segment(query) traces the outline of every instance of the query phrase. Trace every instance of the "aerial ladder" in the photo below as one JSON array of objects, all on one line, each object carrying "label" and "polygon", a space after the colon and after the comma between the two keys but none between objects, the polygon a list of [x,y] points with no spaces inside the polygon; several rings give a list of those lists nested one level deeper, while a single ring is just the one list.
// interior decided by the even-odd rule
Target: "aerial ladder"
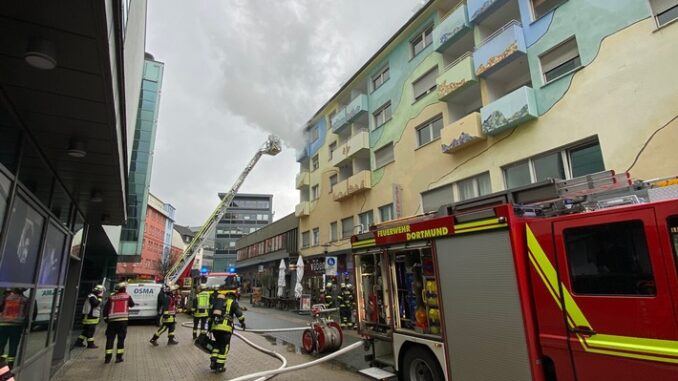
[{"label": "aerial ladder", "polygon": [[263,154],[267,154],[273,156],[277,155],[281,150],[281,143],[279,138],[274,135],[269,135],[268,139],[258,150],[237,179],[228,193],[226,193],[212,213],[185,249],[178,260],[165,275],[165,283],[170,284],[176,284],[183,273],[192,262],[196,255],[203,246],[209,232],[213,231],[216,226],[226,213],[228,208],[243,182]]}]

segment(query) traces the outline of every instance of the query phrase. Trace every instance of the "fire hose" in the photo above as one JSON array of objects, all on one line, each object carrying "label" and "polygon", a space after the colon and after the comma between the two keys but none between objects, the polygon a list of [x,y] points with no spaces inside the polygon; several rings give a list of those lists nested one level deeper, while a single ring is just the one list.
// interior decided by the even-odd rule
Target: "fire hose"
[{"label": "fire hose", "polygon": [[[233,334],[242,340],[247,344],[260,351],[271,356],[276,357],[281,360],[282,364],[279,368],[275,369],[257,372],[238,377],[228,381],[244,381],[254,379],[261,381],[268,379],[276,375],[303,369],[331,360],[339,356],[351,351],[364,345],[364,341],[359,341],[338,350],[330,354],[309,362],[289,367],[287,367],[287,361],[285,357],[275,351],[271,351],[252,342],[240,334],[234,331]],[[255,333],[268,333],[305,330],[309,328],[306,326],[304,327],[278,328],[276,329],[247,329],[247,331]],[[181,325],[188,328],[192,328],[192,322],[183,322]]]}]

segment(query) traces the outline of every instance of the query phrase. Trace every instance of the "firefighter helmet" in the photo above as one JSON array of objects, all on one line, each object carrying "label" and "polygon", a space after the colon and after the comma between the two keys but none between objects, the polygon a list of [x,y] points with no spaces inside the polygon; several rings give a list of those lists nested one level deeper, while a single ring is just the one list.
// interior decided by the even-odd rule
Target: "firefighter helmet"
[{"label": "firefighter helmet", "polygon": [[93,287],[92,292],[95,293],[102,293],[106,290],[105,289],[103,285],[97,285]]},{"label": "firefighter helmet", "polygon": [[171,291],[175,291],[179,289],[179,286],[175,284],[172,284],[169,286],[170,290]]},{"label": "firefighter helmet", "polygon": [[353,285],[351,283],[347,283],[347,284],[346,286],[349,291],[351,291],[353,289]]},{"label": "firefighter helmet", "polygon": [[342,282],[340,285],[340,286],[342,289],[346,288],[346,284]]},{"label": "firefighter helmet", "polygon": [[126,289],[128,283],[123,281],[118,283],[115,286],[115,290],[118,291],[125,289]]},{"label": "firefighter helmet", "polygon": [[326,287],[327,288],[331,289],[332,287],[332,282],[327,282]]}]

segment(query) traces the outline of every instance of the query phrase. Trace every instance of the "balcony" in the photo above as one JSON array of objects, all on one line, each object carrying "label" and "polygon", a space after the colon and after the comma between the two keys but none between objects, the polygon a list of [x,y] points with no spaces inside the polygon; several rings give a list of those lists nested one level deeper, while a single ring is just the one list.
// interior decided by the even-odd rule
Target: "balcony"
[{"label": "balcony", "polygon": [[352,137],[333,152],[330,162],[331,165],[337,167],[350,159],[360,153],[364,153],[367,158],[369,158],[369,131],[361,131]]},{"label": "balcony", "polygon": [[361,94],[350,102],[347,106],[336,114],[331,120],[332,126],[333,133],[339,133],[343,128],[347,126],[362,114],[368,112],[368,99],[365,94]]},{"label": "balcony", "polygon": [[468,18],[470,22],[476,23],[486,16],[499,8],[507,0],[467,0],[468,14]]},{"label": "balcony", "polygon": [[527,121],[538,117],[534,91],[531,87],[524,86],[508,94],[483,107],[480,111],[482,123],[482,132],[487,135],[495,135],[499,133],[515,127]]},{"label": "balcony", "polygon": [[433,32],[433,40],[434,48],[436,51],[441,53],[449,46],[465,33],[471,30],[471,26],[468,19],[467,6],[462,2],[458,7],[449,13],[446,18],[442,20],[440,24],[436,26]]},{"label": "balcony", "polygon": [[479,112],[474,112],[444,127],[441,132],[442,150],[443,153],[451,154],[481,141],[485,140],[485,136],[482,131],[481,126],[481,116]]},{"label": "balcony", "polygon": [[368,170],[364,170],[334,185],[332,190],[332,194],[334,201],[340,201],[371,189],[371,172]]},{"label": "balcony", "polygon": [[460,57],[454,62],[447,66],[441,75],[436,80],[437,85],[438,99],[441,101],[446,101],[451,98],[461,90],[472,84],[477,83],[477,78],[474,71],[473,58],[470,52]]},{"label": "balcony", "polygon": [[296,189],[301,189],[302,187],[306,187],[310,185],[310,180],[309,178],[310,176],[308,171],[302,171],[296,175],[296,179],[295,183],[296,185]]},{"label": "balcony", "polygon": [[513,20],[491,35],[477,46],[473,54],[473,58],[476,76],[486,76],[497,70],[517,58],[525,55],[527,50],[521,25],[518,21]]},{"label": "balcony", "polygon": [[303,201],[301,202],[295,206],[295,216],[297,217],[301,217],[310,215],[310,202],[308,201]]}]

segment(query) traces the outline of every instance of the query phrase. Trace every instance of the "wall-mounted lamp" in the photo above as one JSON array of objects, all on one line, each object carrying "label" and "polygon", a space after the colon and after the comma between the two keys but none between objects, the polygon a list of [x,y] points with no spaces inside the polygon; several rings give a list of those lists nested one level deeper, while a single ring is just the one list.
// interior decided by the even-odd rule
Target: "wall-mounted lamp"
[{"label": "wall-mounted lamp", "polygon": [[51,70],[55,68],[57,64],[56,55],[56,47],[54,43],[50,41],[37,37],[35,37],[30,40],[27,48],[24,54],[24,59],[29,65],[42,70]]},{"label": "wall-mounted lamp", "polygon": [[101,192],[97,191],[92,191],[90,199],[91,202],[96,203],[100,203],[104,200],[103,199]]},{"label": "wall-mounted lamp", "polygon": [[67,151],[68,155],[75,158],[81,158],[85,157],[87,153],[84,142],[76,139],[71,139]]}]

